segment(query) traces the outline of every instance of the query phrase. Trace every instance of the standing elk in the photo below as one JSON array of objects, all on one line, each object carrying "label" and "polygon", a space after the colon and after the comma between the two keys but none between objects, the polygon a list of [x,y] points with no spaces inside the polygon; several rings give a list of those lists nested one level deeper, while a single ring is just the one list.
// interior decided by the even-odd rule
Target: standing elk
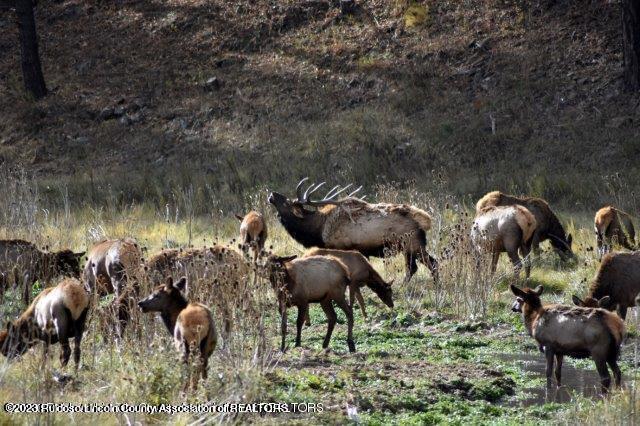
[{"label": "standing elk", "polygon": [[281,223],[292,237],[306,248],[315,247],[348,250],[356,250],[367,256],[385,257],[389,250],[400,248],[405,254],[406,271],[405,283],[417,272],[417,259],[425,264],[431,271],[435,281],[438,277],[438,267],[436,259],[429,255],[426,249],[426,232],[431,228],[431,218],[426,212],[413,206],[402,204],[368,203],[354,196],[360,189],[350,192],[346,198],[335,200],[338,195],[348,190],[351,184],[343,188],[335,187],[329,191],[321,201],[313,201],[309,197],[325,183],[310,186],[302,193],[302,187],[307,178],[299,182],[296,188],[297,199],[291,200],[281,194],[272,191],[267,200],[276,208]]},{"label": "standing elk", "polygon": [[590,286],[588,294],[583,301],[574,295],[573,299],[574,303],[580,306],[601,307],[611,311],[616,310],[621,318],[625,319],[629,307],[636,306],[636,299],[640,291],[640,252],[632,252],[630,253],[608,253],[603,257],[595,277]]},{"label": "standing elk", "polygon": [[517,197],[505,194],[498,191],[494,191],[487,194],[478,201],[476,205],[476,213],[480,213],[483,208],[491,206],[498,206],[521,205],[528,209],[534,216],[536,220],[537,226],[532,238],[532,247],[535,253],[539,253],[539,247],[540,243],[548,239],[556,252],[563,260],[574,257],[571,247],[572,243],[572,234],[566,235],[565,231],[557,217],[550,208],[547,202],[543,199],[530,197]]},{"label": "standing elk", "polygon": [[75,345],[73,353],[76,373],[80,362],[81,352],[81,342],[85,326],[89,302],[89,296],[81,282],[74,278],[66,278],[56,286],[44,289],[18,319],[8,323],[5,331],[0,332],[0,352],[9,359],[22,355],[39,340],[44,341],[45,345],[45,358],[48,354],[49,344],[61,343],[60,363],[63,369],[67,364],[71,355],[69,339],[74,337]]},{"label": "standing elk", "polygon": [[284,351],[287,331],[287,308],[294,306],[298,308],[296,341],[295,346],[300,348],[302,327],[304,322],[308,315],[310,303],[320,303],[328,322],[328,328],[323,343],[323,349],[328,347],[337,319],[337,315],[332,303],[334,302],[346,313],[348,327],[347,342],[350,353],[357,351],[353,339],[353,312],[345,297],[345,292],[351,281],[347,266],[338,259],[331,256],[312,256],[298,259],[297,256],[279,257],[271,255],[267,259],[266,266],[270,281],[276,293],[281,315],[281,350]]},{"label": "standing elk", "polygon": [[609,388],[611,380],[607,363],[613,372],[616,386],[621,386],[621,373],[617,363],[621,345],[625,332],[624,323],[618,316],[603,309],[578,307],[563,305],[542,305],[540,297],[544,289],[540,285],[534,290],[527,288],[521,289],[511,284],[511,290],[517,298],[511,310],[522,313],[525,326],[530,336],[536,340],[547,361],[546,367],[547,385],[551,385],[555,357],[555,376],[558,387],[561,383],[561,372],[564,355],[576,358],[592,358],[596,366],[604,390]]},{"label": "standing elk", "polygon": [[605,206],[596,212],[594,220],[594,228],[596,235],[596,242],[599,258],[611,251],[613,244],[617,243],[630,250],[634,250],[635,242],[635,231],[633,223],[630,216],[624,212],[611,206]]},{"label": "standing elk", "polygon": [[391,308],[394,307],[393,299],[392,282],[387,283],[360,252],[353,250],[343,250],[325,249],[313,248],[304,253],[304,257],[315,256],[332,256],[338,258],[346,265],[351,278],[351,283],[349,287],[349,303],[352,310],[354,305],[354,298],[358,301],[364,318],[367,319],[364,300],[361,293],[360,288],[367,285],[380,299],[384,304]]},{"label": "standing elk", "polygon": [[531,250],[532,238],[536,228],[536,220],[532,213],[523,206],[517,205],[513,206],[492,206],[483,208],[475,217],[471,232],[471,239],[479,252],[487,251],[492,253],[491,274],[495,273],[498,260],[501,252],[506,252],[514,266],[516,276],[519,275],[522,265],[518,252],[519,250],[525,263],[525,272],[527,279],[530,275],[530,262],[528,258]]},{"label": "standing elk", "polygon": [[142,260],[142,251],[137,242],[131,238],[121,239],[103,240],[92,247],[88,252],[83,274],[85,287],[90,294],[95,293],[98,297],[113,293],[116,293],[111,308],[115,311],[116,323],[116,333],[121,337],[130,318],[131,306],[137,297],[139,286],[137,276]]},{"label": "standing elk", "polygon": [[245,250],[250,248],[253,252],[253,259],[255,263],[263,249],[267,238],[267,227],[266,222],[262,214],[254,211],[251,211],[244,216],[235,215],[237,219],[241,221],[240,230],[240,240]]},{"label": "standing elk", "polygon": [[28,307],[33,284],[37,281],[44,283],[49,282],[57,276],[63,276],[80,277],[80,259],[85,253],[76,253],[67,249],[56,252],[41,251],[32,243],[22,240],[0,240],[0,303],[3,299],[4,293],[10,286],[16,288],[21,286],[23,303]]},{"label": "standing elk", "polygon": [[[198,303],[189,303],[183,293],[186,287],[187,280],[185,276],[174,284],[172,278],[168,277],[164,285],[157,286],[149,296],[137,303],[142,312],[159,312],[161,318],[169,333],[173,336],[176,349],[182,354],[182,360],[188,366],[191,352],[198,350],[200,361],[199,366],[200,374],[203,379],[207,378],[208,361],[217,344],[217,335],[212,313],[205,305]],[[189,370],[184,389],[185,391],[190,385],[193,390],[197,387],[197,375],[193,376]]]}]

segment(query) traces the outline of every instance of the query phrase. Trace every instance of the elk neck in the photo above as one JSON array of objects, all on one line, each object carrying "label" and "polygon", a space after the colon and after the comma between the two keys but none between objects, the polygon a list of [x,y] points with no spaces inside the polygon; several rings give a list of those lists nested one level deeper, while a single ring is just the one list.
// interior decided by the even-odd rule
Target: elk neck
[{"label": "elk neck", "polygon": [[187,300],[181,295],[181,298],[172,300],[171,304],[160,313],[162,319],[170,334],[173,335],[175,327],[176,322],[180,312],[186,308],[188,304]]},{"label": "elk neck", "polygon": [[544,310],[539,300],[537,303],[533,303],[525,302],[522,309],[523,311],[523,316],[525,327],[530,336],[533,336],[533,332],[534,324],[543,311]]}]

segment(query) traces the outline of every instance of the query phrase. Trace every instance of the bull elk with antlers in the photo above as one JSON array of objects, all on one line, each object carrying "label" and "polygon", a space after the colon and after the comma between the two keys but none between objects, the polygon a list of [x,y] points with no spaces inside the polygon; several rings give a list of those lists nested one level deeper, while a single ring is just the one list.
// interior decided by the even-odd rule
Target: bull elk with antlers
[{"label": "bull elk with antlers", "polygon": [[[311,195],[320,189],[325,183],[312,184],[303,192],[302,188],[308,177],[300,181],[296,188],[297,199],[292,200],[281,194],[272,191],[267,200],[276,208],[280,222],[294,239],[306,248],[315,247],[346,250],[356,250],[367,256],[383,257],[390,250],[398,248],[405,254],[406,268],[405,282],[409,280],[417,270],[417,261],[420,261],[430,269],[433,277],[437,279],[437,261],[426,251],[426,232],[431,228],[431,218],[426,212],[413,206],[403,204],[369,203],[356,196],[362,186],[348,193],[352,185],[343,187],[335,186],[319,201],[311,200]],[[335,199],[342,193],[348,194],[345,198]]]}]

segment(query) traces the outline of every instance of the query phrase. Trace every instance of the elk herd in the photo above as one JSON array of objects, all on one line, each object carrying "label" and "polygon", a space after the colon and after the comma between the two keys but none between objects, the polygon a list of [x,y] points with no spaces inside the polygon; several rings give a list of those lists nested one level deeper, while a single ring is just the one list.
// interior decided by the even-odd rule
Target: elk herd
[{"label": "elk herd", "polygon": [[[353,301],[357,301],[366,319],[362,289],[367,286],[387,307],[394,308],[392,282],[385,281],[369,262],[369,257],[384,257],[398,253],[404,256],[406,271],[404,281],[409,281],[421,264],[428,268],[434,281],[439,281],[439,261],[427,251],[427,236],[432,220],[428,213],[413,205],[386,203],[370,203],[357,196],[361,188],[332,187],[321,200],[311,198],[325,183],[305,187],[306,178],[297,185],[295,200],[273,191],[268,198],[286,232],[307,250],[303,255],[266,253],[267,225],[263,214],[251,211],[240,219],[239,240],[242,251],[252,253],[250,262],[236,249],[216,245],[203,248],[165,249],[145,259],[140,245],[132,238],[104,240],[89,248],[82,273],[81,262],[86,253],[42,251],[29,242],[18,240],[0,241],[0,303],[7,289],[19,289],[26,310],[0,333],[0,352],[8,358],[18,357],[39,341],[44,341],[45,357],[50,344],[61,343],[60,365],[66,366],[71,354],[69,339],[74,338],[74,358],[76,369],[80,361],[80,346],[85,326],[100,298],[113,294],[109,307],[116,335],[121,338],[135,311],[158,313],[185,364],[193,357],[198,358],[198,374],[187,379],[185,386],[195,387],[199,375],[206,380],[208,360],[219,342],[218,331],[224,345],[235,327],[230,300],[252,271],[270,281],[281,318],[281,350],[286,348],[287,309],[297,307],[295,346],[300,346],[305,322],[309,324],[309,305],[319,303],[327,319],[327,330],[322,346],[327,349],[337,321],[336,305],[347,318],[347,348],[355,353]],[[542,304],[542,286],[532,289],[509,286],[516,298],[512,310],[522,314],[526,329],[547,359],[547,382],[560,384],[563,356],[593,359],[604,389],[610,387],[609,365],[618,386],[622,378],[617,363],[625,332],[624,321],[628,308],[634,306],[640,289],[640,252],[611,252],[614,245],[635,249],[635,234],[630,215],[609,205],[597,211],[594,222],[596,244],[601,263],[586,297],[573,296],[574,305]],[[572,239],[546,201],[539,198],[517,197],[496,191],[487,194],[478,201],[469,237],[476,253],[491,255],[490,271],[494,274],[500,253],[506,252],[517,276],[523,266],[529,278],[532,253],[538,255],[541,243],[547,239],[563,261],[573,258]],[[62,277],[58,284],[44,289],[30,302],[33,283],[53,284],[56,277]],[[151,288],[151,294],[141,294],[144,288]],[[149,286],[140,286],[145,279]]]}]

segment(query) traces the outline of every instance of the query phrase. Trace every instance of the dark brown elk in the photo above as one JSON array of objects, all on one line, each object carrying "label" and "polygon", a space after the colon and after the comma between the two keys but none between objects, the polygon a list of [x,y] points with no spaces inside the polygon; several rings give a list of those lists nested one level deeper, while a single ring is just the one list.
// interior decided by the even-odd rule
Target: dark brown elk
[{"label": "dark brown elk", "polygon": [[[183,293],[186,287],[187,280],[185,276],[174,284],[170,276],[164,285],[157,286],[149,296],[137,303],[142,312],[159,312],[161,318],[169,333],[173,336],[176,349],[181,353],[183,362],[188,365],[190,361],[190,354],[197,351],[200,360],[199,364],[200,374],[203,379],[207,378],[208,361],[217,344],[217,335],[212,313],[205,305],[198,303],[189,303]],[[190,385],[193,390],[197,387],[197,375],[191,375],[190,370],[185,385],[185,391]]]},{"label": "dark brown elk", "polygon": [[476,205],[476,213],[479,213],[484,207],[495,206],[522,205],[530,211],[534,216],[536,220],[537,226],[532,239],[532,249],[538,254],[540,243],[548,239],[556,252],[564,260],[575,257],[571,249],[572,241],[572,236],[566,234],[564,229],[557,217],[550,208],[547,202],[543,199],[531,197],[517,197],[505,194],[498,191],[494,191],[487,194],[478,201]]},{"label": "dark brown elk", "polygon": [[142,250],[134,239],[119,239],[105,240],[98,243],[89,250],[83,274],[85,287],[88,292],[100,296],[115,293],[115,297],[111,307],[117,320],[115,330],[120,337],[129,320],[131,307],[137,298],[139,288],[138,277],[139,269],[142,262]]},{"label": "dark brown elk", "polygon": [[24,304],[28,306],[34,282],[46,283],[58,276],[80,277],[80,260],[84,253],[75,253],[70,250],[63,250],[56,252],[41,251],[32,243],[22,240],[0,240],[0,303],[3,299],[4,292],[10,287],[20,287]]},{"label": "dark brown elk", "polygon": [[632,252],[628,253],[608,253],[603,257],[595,277],[590,286],[589,292],[583,301],[575,297],[574,302],[584,306],[598,306],[612,311],[617,309],[619,315],[624,321],[629,307],[636,306],[636,299],[640,291],[640,252]]},{"label": "dark brown elk", "polygon": [[332,256],[338,258],[347,266],[351,279],[351,283],[349,289],[350,306],[353,311],[354,299],[358,301],[364,318],[367,318],[364,300],[360,291],[361,287],[366,286],[370,288],[380,299],[384,303],[390,308],[394,307],[393,299],[392,282],[387,283],[360,252],[353,250],[345,250],[323,249],[315,248],[307,251],[303,257],[316,256]]},{"label": "dark brown elk", "polygon": [[80,361],[81,353],[81,342],[85,326],[89,302],[89,296],[81,282],[74,278],[66,278],[56,286],[44,289],[18,319],[8,323],[5,331],[0,332],[0,353],[9,358],[14,358],[23,354],[40,340],[45,343],[45,357],[48,353],[49,344],[61,343],[61,349],[60,360],[62,367],[66,367],[71,355],[71,349],[69,343],[70,338],[74,338],[75,344],[73,352],[76,372]]},{"label": "dark brown elk", "polygon": [[267,237],[267,227],[266,222],[262,214],[254,211],[251,211],[244,216],[236,215],[236,218],[241,221],[240,230],[240,241],[244,249],[251,249],[253,253],[254,264],[257,260],[264,247]]},{"label": "dark brown elk", "polygon": [[611,251],[613,244],[616,243],[630,250],[634,250],[635,242],[635,231],[633,223],[630,216],[626,213],[611,206],[606,206],[597,211],[594,220],[594,228],[596,235],[596,241],[598,252],[600,258],[605,254]]},{"label": "dark brown elk", "polygon": [[528,258],[531,250],[532,238],[536,228],[536,220],[532,213],[523,206],[517,205],[513,206],[492,206],[483,208],[475,217],[471,232],[471,239],[479,252],[492,252],[491,273],[495,272],[500,253],[506,251],[514,267],[516,275],[518,276],[523,263],[518,255],[519,250],[525,263],[526,278],[530,276],[530,262]]},{"label": "dark brown elk", "polygon": [[308,314],[310,303],[320,303],[328,322],[328,328],[323,343],[323,349],[328,347],[337,319],[337,315],[333,306],[333,302],[346,313],[348,326],[347,343],[350,352],[355,352],[356,348],[353,339],[353,313],[346,299],[345,294],[347,288],[350,284],[350,277],[347,267],[337,258],[330,256],[313,256],[297,259],[296,256],[282,257],[270,255],[267,260],[266,265],[268,276],[277,296],[281,318],[281,331],[282,335],[281,350],[284,351],[287,331],[287,308],[294,306],[298,308],[296,341],[294,346],[301,347],[301,337],[302,327]]},{"label": "dark brown elk", "polygon": [[367,256],[385,257],[391,251],[399,249],[405,254],[406,272],[405,281],[409,280],[417,270],[417,261],[421,261],[431,270],[433,277],[437,280],[437,261],[426,251],[426,232],[431,228],[431,218],[426,212],[413,206],[402,204],[368,203],[354,196],[359,189],[350,193],[346,198],[335,200],[338,195],[346,191],[350,186],[337,190],[337,186],[328,192],[322,200],[314,201],[309,198],[324,184],[312,185],[303,193],[302,186],[307,179],[305,177],[296,187],[297,198],[293,201],[275,191],[270,194],[268,200],[276,209],[281,223],[292,237],[306,248],[315,247],[346,250],[356,250]]},{"label": "dark brown elk", "polygon": [[621,373],[617,363],[621,345],[625,332],[624,323],[618,316],[603,309],[578,307],[565,305],[542,305],[540,297],[544,289],[540,285],[534,290],[527,288],[521,289],[511,284],[511,290],[516,297],[512,310],[522,313],[525,326],[528,332],[538,343],[540,350],[544,352],[547,361],[546,368],[547,384],[551,385],[553,372],[558,386],[561,384],[561,369],[564,355],[576,358],[592,358],[600,376],[602,386],[605,390],[609,388],[611,380],[607,363],[613,372],[616,386],[621,386]]}]

